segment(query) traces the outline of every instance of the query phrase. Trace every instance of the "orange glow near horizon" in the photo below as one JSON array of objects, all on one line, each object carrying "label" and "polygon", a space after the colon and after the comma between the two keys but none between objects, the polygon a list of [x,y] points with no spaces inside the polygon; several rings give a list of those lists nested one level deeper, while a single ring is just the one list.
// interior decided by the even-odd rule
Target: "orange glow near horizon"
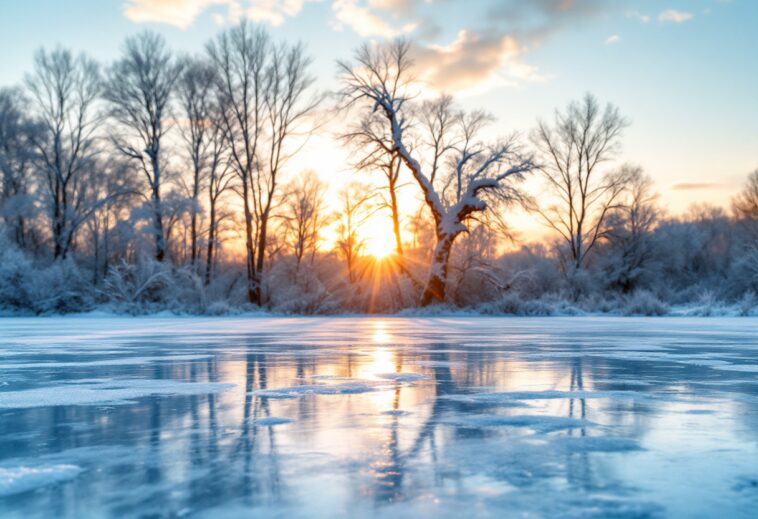
[{"label": "orange glow near horizon", "polygon": [[396,242],[391,223],[388,219],[382,218],[376,218],[369,221],[357,231],[365,241],[365,252],[377,259],[383,259],[395,253],[396,251]]}]

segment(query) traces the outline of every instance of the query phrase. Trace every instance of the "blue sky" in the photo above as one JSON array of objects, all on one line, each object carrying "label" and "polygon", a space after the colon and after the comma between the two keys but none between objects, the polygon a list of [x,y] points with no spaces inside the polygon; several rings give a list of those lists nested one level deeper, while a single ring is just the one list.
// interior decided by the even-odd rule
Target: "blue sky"
[{"label": "blue sky", "polygon": [[349,56],[352,49],[367,39],[379,40],[403,34],[415,40],[422,52],[420,64],[433,87],[454,92],[465,106],[489,109],[498,119],[498,130],[528,132],[538,118],[549,118],[554,110],[588,91],[619,106],[632,123],[625,136],[622,159],[642,166],[655,180],[663,202],[674,213],[683,211],[692,201],[726,204],[750,171],[758,167],[758,1],[752,0],[471,0],[177,0],[0,0],[0,85],[18,84],[29,69],[35,48],[64,45],[108,63],[116,56],[125,37],[147,27],[161,32],[177,51],[196,52],[223,26],[245,15],[270,26],[275,36],[306,42],[314,58],[321,89],[334,87],[335,60]]}]

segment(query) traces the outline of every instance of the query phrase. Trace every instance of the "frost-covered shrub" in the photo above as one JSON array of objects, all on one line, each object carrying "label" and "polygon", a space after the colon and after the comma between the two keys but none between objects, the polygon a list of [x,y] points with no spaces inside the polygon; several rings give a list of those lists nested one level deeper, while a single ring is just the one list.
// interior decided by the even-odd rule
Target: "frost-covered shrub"
[{"label": "frost-covered shrub", "polygon": [[743,247],[737,253],[731,268],[728,272],[724,288],[727,295],[731,297],[744,295],[758,291],[758,247],[751,243],[749,246]]},{"label": "frost-covered shrub", "polygon": [[751,291],[747,291],[743,296],[737,304],[738,312],[739,316],[750,316],[755,315],[758,311],[758,297],[755,292]]},{"label": "frost-covered shrub", "polygon": [[300,286],[296,285],[291,285],[284,287],[279,286],[272,297],[272,309],[278,312],[296,314],[307,314],[305,315],[334,313],[339,310],[339,306],[334,298],[317,279],[315,282],[311,283],[307,290]]},{"label": "frost-covered shrub", "polygon": [[217,316],[221,316],[228,315],[233,313],[231,307],[226,302],[220,301],[216,301],[207,306],[206,315]]},{"label": "frost-covered shrub", "polygon": [[141,311],[159,310],[165,301],[165,293],[171,282],[170,268],[168,264],[150,260],[144,260],[134,264],[124,262],[111,268],[105,278],[101,292],[106,301],[112,304],[118,309],[131,313],[141,313]]},{"label": "frost-covered shrub", "polygon": [[701,294],[694,310],[695,314],[701,316],[712,316],[719,304],[713,292],[709,290],[704,290]]},{"label": "frost-covered shrub", "polygon": [[476,315],[480,311],[472,309],[463,309],[447,303],[443,304],[435,304],[423,307],[411,308],[404,309],[396,313],[401,316],[424,317],[457,316]]},{"label": "frost-covered shrub", "polygon": [[585,295],[578,300],[576,305],[581,311],[591,313],[617,314],[622,312],[621,305],[621,299],[619,295],[612,293],[591,293]]},{"label": "frost-covered shrub", "polygon": [[303,264],[296,266],[294,262],[283,261],[265,278],[266,292],[269,296],[271,308],[277,312],[295,314],[326,314],[338,312],[340,308],[338,300],[326,286],[320,281],[317,269],[309,264]]},{"label": "frost-covered shrub", "polygon": [[565,277],[558,269],[557,262],[547,256],[548,252],[544,247],[535,246],[533,247],[524,247],[519,251],[506,254],[497,261],[497,267],[501,273],[501,284],[515,291],[524,298],[537,298],[549,293],[554,293],[565,287]]},{"label": "frost-covered shrub", "polygon": [[638,290],[626,297],[622,307],[622,314],[627,315],[659,316],[668,314],[670,310],[669,306],[656,297],[652,292],[645,290]]},{"label": "frost-covered shrub", "polygon": [[549,304],[539,299],[524,299],[519,295],[515,293],[508,293],[494,301],[477,306],[478,311],[485,314],[494,315],[539,316],[545,316],[554,315],[555,309]]},{"label": "frost-covered shrub", "polygon": [[87,311],[93,309],[94,299],[91,284],[84,276],[82,271],[71,258],[63,261],[57,261],[45,268],[38,269],[28,284],[28,291],[33,301],[32,306],[37,313],[65,313]]},{"label": "frost-covered shrub", "polygon": [[32,298],[28,290],[29,274],[33,271],[32,262],[28,256],[18,249],[0,232],[0,309],[11,310],[32,310]]},{"label": "frost-covered shrub", "polygon": [[703,317],[720,316],[728,316],[737,314],[737,309],[738,305],[728,305],[725,301],[721,300],[710,290],[705,290],[700,295],[697,301],[693,304],[688,304],[679,309],[679,313],[682,315]]},{"label": "frost-covered shrub", "polygon": [[208,299],[205,286],[201,278],[190,267],[176,268],[167,262],[160,262],[150,259],[144,259],[134,264],[123,263],[110,269],[100,290],[101,298],[115,310],[135,314],[147,313],[166,310],[177,312],[204,313],[208,307]]},{"label": "frost-covered shrub", "polygon": [[4,237],[0,239],[0,309],[38,313],[89,311],[93,305],[92,289],[90,284],[74,261],[70,259],[54,262],[48,265],[39,265]]}]

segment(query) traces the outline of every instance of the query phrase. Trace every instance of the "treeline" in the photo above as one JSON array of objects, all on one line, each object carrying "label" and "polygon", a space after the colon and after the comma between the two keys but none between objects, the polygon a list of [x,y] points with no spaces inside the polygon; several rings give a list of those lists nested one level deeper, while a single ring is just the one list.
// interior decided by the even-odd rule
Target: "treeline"
[{"label": "treeline", "polygon": [[[294,313],[391,312],[439,303],[497,313],[546,314],[582,310],[663,315],[674,305],[698,304],[706,314],[722,302],[735,305],[743,313],[752,313],[758,282],[758,172],[753,173],[729,212],[715,207],[696,207],[684,218],[668,217],[659,206],[651,180],[637,167],[615,163],[627,121],[613,105],[603,106],[590,94],[536,125],[532,132],[489,139],[494,120],[487,112],[462,110],[451,96],[425,97],[414,80],[413,47],[406,41],[364,46],[338,65],[341,90],[329,94],[317,91],[306,46],[276,41],[264,30],[245,22],[220,32],[198,56],[177,56],[159,35],[147,31],[127,39],[117,60],[106,66],[62,48],[39,51],[22,86],[0,89],[0,309],[13,312],[69,312],[103,308],[136,313],[166,310],[210,314],[261,308]],[[331,132],[324,123],[329,113],[339,113],[337,136],[350,155],[352,175],[332,172],[328,184],[311,171],[292,171],[292,161],[313,134]],[[509,225],[509,216],[517,206],[541,221],[555,238],[550,243],[531,245]],[[394,235],[394,253],[381,259],[366,253],[367,223],[381,215]],[[400,190],[413,190],[417,201],[409,207]],[[330,185],[343,186],[335,196],[328,195]]]}]

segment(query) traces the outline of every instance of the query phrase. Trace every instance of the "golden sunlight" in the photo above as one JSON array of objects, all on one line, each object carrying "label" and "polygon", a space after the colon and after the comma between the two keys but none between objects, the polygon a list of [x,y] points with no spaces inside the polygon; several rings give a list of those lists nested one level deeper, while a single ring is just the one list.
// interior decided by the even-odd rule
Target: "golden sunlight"
[{"label": "golden sunlight", "polygon": [[365,242],[365,249],[368,254],[378,259],[382,259],[388,257],[396,252],[396,240],[390,224],[379,217],[369,221],[360,228],[360,232]]}]

